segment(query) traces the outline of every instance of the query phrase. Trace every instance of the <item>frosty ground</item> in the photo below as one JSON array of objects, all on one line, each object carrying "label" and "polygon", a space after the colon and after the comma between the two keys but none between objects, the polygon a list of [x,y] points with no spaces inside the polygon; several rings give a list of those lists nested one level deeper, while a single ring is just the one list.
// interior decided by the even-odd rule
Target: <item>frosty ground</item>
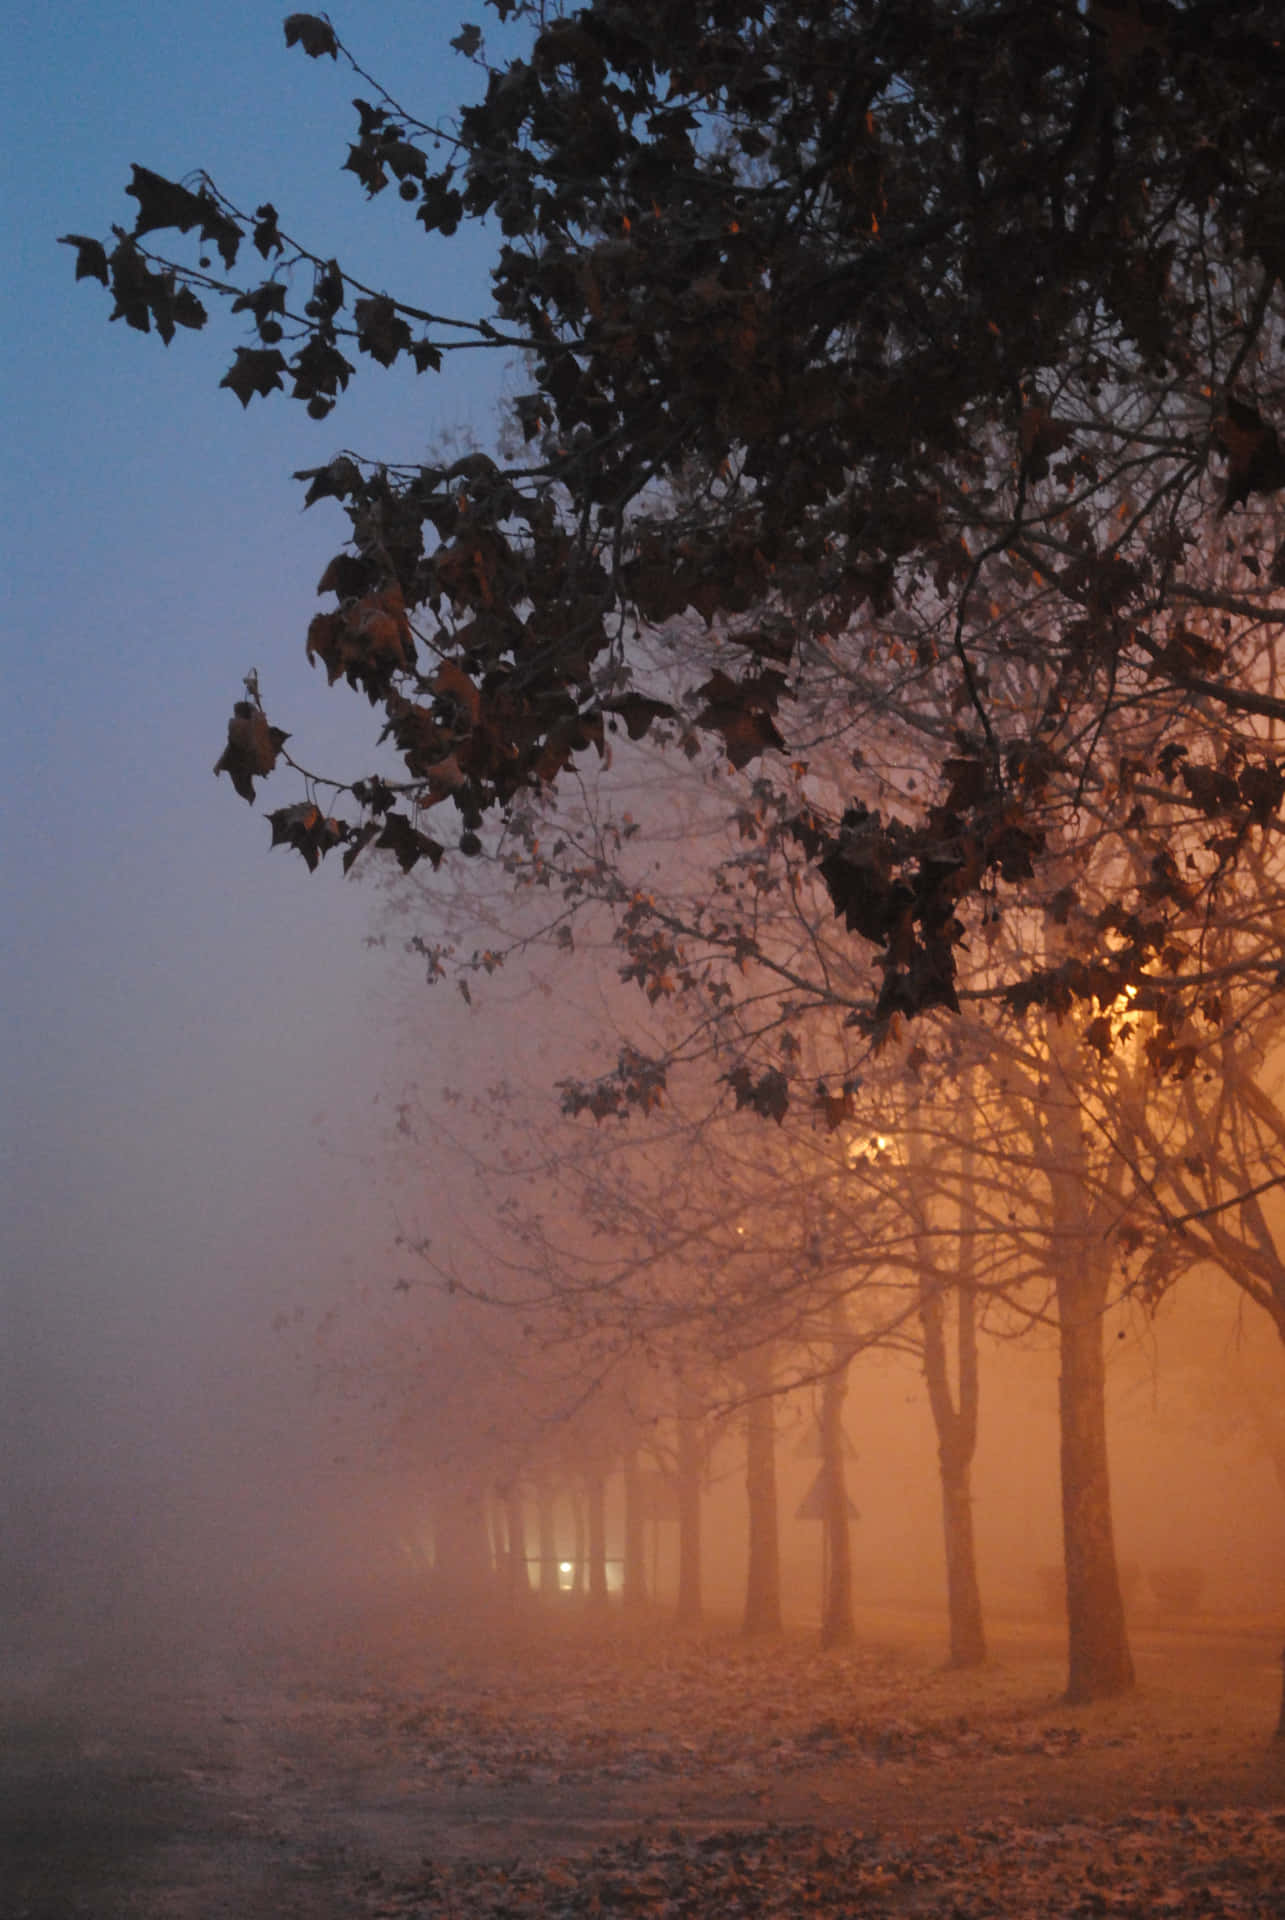
[{"label": "frosty ground", "polygon": [[1285,1915],[1285,1742],[1273,1740],[1280,1699],[1279,1632],[1266,1622],[1143,1623],[1133,1631],[1140,1686],[1128,1699],[1075,1710],[1059,1704],[1063,1656],[1056,1623],[1014,1619],[994,1625],[992,1661],[981,1673],[942,1670],[943,1622],[928,1616],[863,1612],[855,1646],[823,1654],[809,1635],[747,1643],[730,1626],[680,1638],[656,1622],[592,1624],[570,1606],[522,1622],[474,1614],[467,1627],[404,1595],[396,1608],[269,1642],[233,1631],[188,1645],[174,1622],[168,1635],[12,1660],[7,1672],[0,1785],[0,1912],[9,1920],[414,1920],[418,1916],[760,1916],[871,1917],[1171,1916],[1183,1920]]}]

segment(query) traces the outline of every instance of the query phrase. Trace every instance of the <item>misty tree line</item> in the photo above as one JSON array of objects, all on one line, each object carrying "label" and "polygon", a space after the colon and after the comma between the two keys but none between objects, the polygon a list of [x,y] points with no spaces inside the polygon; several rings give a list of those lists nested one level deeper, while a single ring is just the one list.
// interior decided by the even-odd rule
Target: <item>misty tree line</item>
[{"label": "misty tree line", "polygon": [[[491,314],[451,316],[364,285],[324,248],[292,236],[269,200],[245,213],[202,174],[177,183],[135,165],[133,229],[73,237],[78,274],[109,286],[117,317],[168,342],[224,303],[249,329],[223,379],[243,405],[283,390],[325,418],[366,363],[432,372],[465,348],[514,355],[527,383],[493,452],[400,465],[343,452],[300,478],[347,514],[349,541],[324,572],[307,654],[381,715],[372,772],[310,771],[249,678],[217,766],[246,800],[279,767],[301,796],[271,811],[272,843],[361,872],[382,858],[418,902],[408,944],[468,997],[499,969],[549,964],[568,998],[590,978],[617,1028],[604,1059],[567,1064],[561,1106],[595,1137],[579,1155],[551,1142],[539,1205],[493,1181],[499,1265],[427,1249],[458,1314],[488,1312],[494,1372],[471,1388],[481,1440],[488,1395],[513,1401],[506,1324],[548,1358],[529,1390],[533,1425],[600,1459],[627,1375],[642,1419],[661,1380],[679,1458],[702,1409],[744,1403],[753,1572],[748,1624],[772,1624],[770,1408],[801,1368],[820,1381],[832,1438],[852,1358],[888,1338],[917,1343],[939,1441],[954,1658],[985,1650],[969,1524],[979,1328],[1024,1315],[1057,1329],[1071,1698],[1117,1693],[1133,1679],[1110,1516],[1102,1319],[1122,1288],[1155,1301],[1197,1264],[1214,1264],[1285,1334],[1278,1228],[1282,1112],[1271,1067],[1281,1003],[1282,448],[1281,50],[1273,8],[1174,0],[1019,13],[998,4],[592,4],[561,15],[522,0],[492,0],[530,35],[523,57],[492,61],[475,26],[453,44],[479,68],[480,101],[432,127],[364,71],[327,18],[290,15],[286,43],[349,64],[365,89],[345,166],[371,197],[393,188],[435,245],[475,218],[497,236]],[[842,1479],[834,1457],[827,1634],[845,1631]],[[153,234],[195,235],[189,257],[154,252]]]},{"label": "misty tree line", "polygon": [[[648,1004],[623,980],[609,1000],[618,1041],[655,1059],[668,1038],[672,1079],[645,1122],[604,1119],[586,1141],[583,1116],[537,1122],[538,1105],[510,1087],[464,1099],[427,1090],[403,1119],[413,1164],[435,1168],[460,1202],[451,1145],[471,1153],[481,1198],[459,1238],[427,1208],[431,1239],[415,1250],[481,1344],[474,1363],[493,1378],[487,1416],[473,1425],[473,1375],[463,1435],[442,1429],[444,1485],[468,1496],[478,1565],[485,1498],[493,1484],[598,1486],[605,1466],[638,1448],[671,1479],[678,1497],[679,1618],[700,1616],[700,1490],[710,1432],[740,1426],[751,1544],[744,1624],[754,1632],[779,1626],[781,1611],[772,1404],[808,1382],[818,1389],[828,1573],[821,1633],[833,1645],[851,1635],[853,1602],[841,1414],[853,1362],[885,1345],[919,1358],[938,1442],[952,1661],[968,1665],[986,1656],[969,1475],[982,1409],[979,1350],[988,1334],[1055,1329],[1060,1351],[1064,1530],[1067,1558],[1072,1688],[1080,1698],[1127,1684],[1131,1670],[1111,1521],[1106,1443],[1106,1315],[1127,1294],[1157,1304],[1187,1269],[1213,1265],[1252,1295],[1279,1271],[1270,1204],[1254,1192],[1276,1179],[1283,1123],[1279,1071],[1265,1068],[1275,1029],[1270,1007],[1249,1031],[1210,1031],[1183,1077],[1157,1077],[1146,1051],[1151,1025],[1123,996],[1093,1046],[1070,1018],[930,1016],[906,1039],[844,1056],[845,1022],[813,1023],[812,1098],[766,1124],[738,1113],[725,1062],[743,1058],[745,1008],[764,1021],[764,998],[746,986],[730,1044],[702,1006],[698,1044],[679,987]],[[759,941],[773,913],[798,991],[802,940],[823,950],[831,917],[819,895],[806,919],[801,886],[760,888]],[[498,915],[514,913],[508,877],[489,900],[476,885],[460,907],[463,925],[490,924],[492,964],[503,951]],[[602,787],[624,786],[639,864],[656,864],[637,814],[639,784],[619,762]],[[398,888],[390,919],[400,938],[429,909]],[[710,816],[721,806],[720,781],[692,786]],[[587,914],[585,975],[604,970]],[[848,947],[841,939],[823,961],[833,985]],[[600,836],[609,796],[597,792],[592,833]],[[540,921],[512,936],[530,952]],[[426,1376],[439,1381],[455,1363],[438,1359]],[[671,876],[681,857],[666,845],[662,865]],[[586,1088],[572,1082],[566,1104],[579,1107]],[[486,1323],[498,1309],[512,1338]],[[639,1533],[626,1567],[642,1565]]]}]

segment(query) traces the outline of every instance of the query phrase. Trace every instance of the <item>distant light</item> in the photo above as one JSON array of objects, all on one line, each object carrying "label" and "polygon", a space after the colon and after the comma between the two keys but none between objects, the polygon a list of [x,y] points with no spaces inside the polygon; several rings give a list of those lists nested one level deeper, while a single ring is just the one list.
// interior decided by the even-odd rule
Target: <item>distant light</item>
[{"label": "distant light", "polygon": [[563,1574],[569,1574],[573,1572],[573,1564],[567,1560],[560,1563],[560,1572]]},{"label": "distant light", "polygon": [[858,1166],[890,1151],[895,1144],[892,1136],[876,1133],[863,1140],[850,1141],[847,1145],[845,1155],[848,1166],[854,1169]]}]

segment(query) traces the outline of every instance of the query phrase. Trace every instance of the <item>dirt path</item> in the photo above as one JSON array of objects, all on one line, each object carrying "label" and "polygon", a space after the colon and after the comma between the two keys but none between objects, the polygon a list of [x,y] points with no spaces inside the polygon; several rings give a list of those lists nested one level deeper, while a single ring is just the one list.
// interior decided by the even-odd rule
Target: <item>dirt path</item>
[{"label": "dirt path", "polygon": [[[982,1674],[949,1674],[936,1666],[938,1624],[870,1618],[854,1650],[821,1656],[806,1639],[752,1647],[729,1635],[676,1642],[659,1633],[592,1635],[555,1621],[517,1637],[495,1629],[473,1645],[427,1624],[355,1631],[300,1652],[208,1654],[165,1676],[138,1655],[102,1670],[50,1669],[9,1690],[0,1781],[0,1914],[16,1920],[364,1920],[365,1915],[500,1914],[520,1886],[515,1912],[709,1913],[702,1874],[725,1888],[737,1850],[753,1853],[760,1911],[788,1911],[804,1854],[813,1885],[810,1912],[826,1913],[824,1885],[865,1887],[863,1913],[912,1914],[958,1852],[951,1897],[959,1914],[1010,1855],[1032,1901],[1035,1869],[1069,1873],[1076,1833],[1084,1869],[1124,1847],[1114,1882],[1147,1869],[1153,1884],[1142,1905],[1051,1908],[1047,1911],[1285,1915],[1285,1773],[1285,1744],[1272,1741],[1281,1675],[1270,1633],[1228,1626],[1135,1635],[1140,1688],[1126,1700],[1074,1711],[1058,1704],[1061,1654],[1054,1634],[1019,1622],[997,1632],[993,1665]],[[1183,1860],[1230,1873],[1225,1856],[1251,1874],[1230,1905],[1181,1905]]]}]

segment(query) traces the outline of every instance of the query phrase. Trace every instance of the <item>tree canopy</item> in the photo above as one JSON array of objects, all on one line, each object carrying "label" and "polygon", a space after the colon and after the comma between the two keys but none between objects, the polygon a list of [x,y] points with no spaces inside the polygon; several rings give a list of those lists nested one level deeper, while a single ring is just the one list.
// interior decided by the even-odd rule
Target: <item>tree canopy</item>
[{"label": "tree canopy", "polygon": [[[873,1021],[958,1005],[959,952],[992,910],[1074,894],[1067,858],[1085,837],[1112,855],[1116,897],[1080,917],[1075,955],[1054,964],[1012,942],[1005,990],[1055,1007],[1140,991],[1172,1030],[1210,986],[1173,926],[1217,914],[1234,876],[1279,828],[1283,697],[1275,664],[1285,557],[1265,508],[1284,485],[1282,59],[1277,9],[1211,0],[1124,0],[1032,9],[1003,0],[796,0],[602,0],[556,16],[527,0],[490,0],[531,32],[525,56],[491,65],[475,25],[453,43],[485,70],[485,94],[448,128],[429,126],[366,73],[325,16],[290,15],[287,46],[350,64],[364,89],[344,166],[372,197],[394,189],[435,248],[467,221],[489,221],[496,240],[492,312],[456,317],[357,281],[323,243],[295,239],[267,198],[247,213],[201,173],[179,183],[134,166],[135,218],[106,241],[72,235],[77,274],[109,287],[115,317],[168,343],[221,305],[249,328],[222,380],[243,405],[283,392],[324,418],[358,372],[407,360],[429,375],[466,347],[513,354],[527,371],[508,452],[399,468],[344,452],[303,475],[307,502],[338,501],[350,535],[321,578],[308,655],[380,711],[384,755],[362,779],[306,774],[303,797],[272,812],[273,837],[308,860],[382,850],[404,868],[478,850],[521,801],[623,732],[769,770],[776,837],[819,875],[836,917],[874,951],[882,975]],[[878,806],[860,782],[809,790],[806,757],[825,699],[880,738],[892,726],[917,742],[914,777]],[[217,766],[247,800],[289,750],[250,680]],[[1262,942],[1242,964],[1267,985]],[[639,639],[682,632],[672,654]]]}]

